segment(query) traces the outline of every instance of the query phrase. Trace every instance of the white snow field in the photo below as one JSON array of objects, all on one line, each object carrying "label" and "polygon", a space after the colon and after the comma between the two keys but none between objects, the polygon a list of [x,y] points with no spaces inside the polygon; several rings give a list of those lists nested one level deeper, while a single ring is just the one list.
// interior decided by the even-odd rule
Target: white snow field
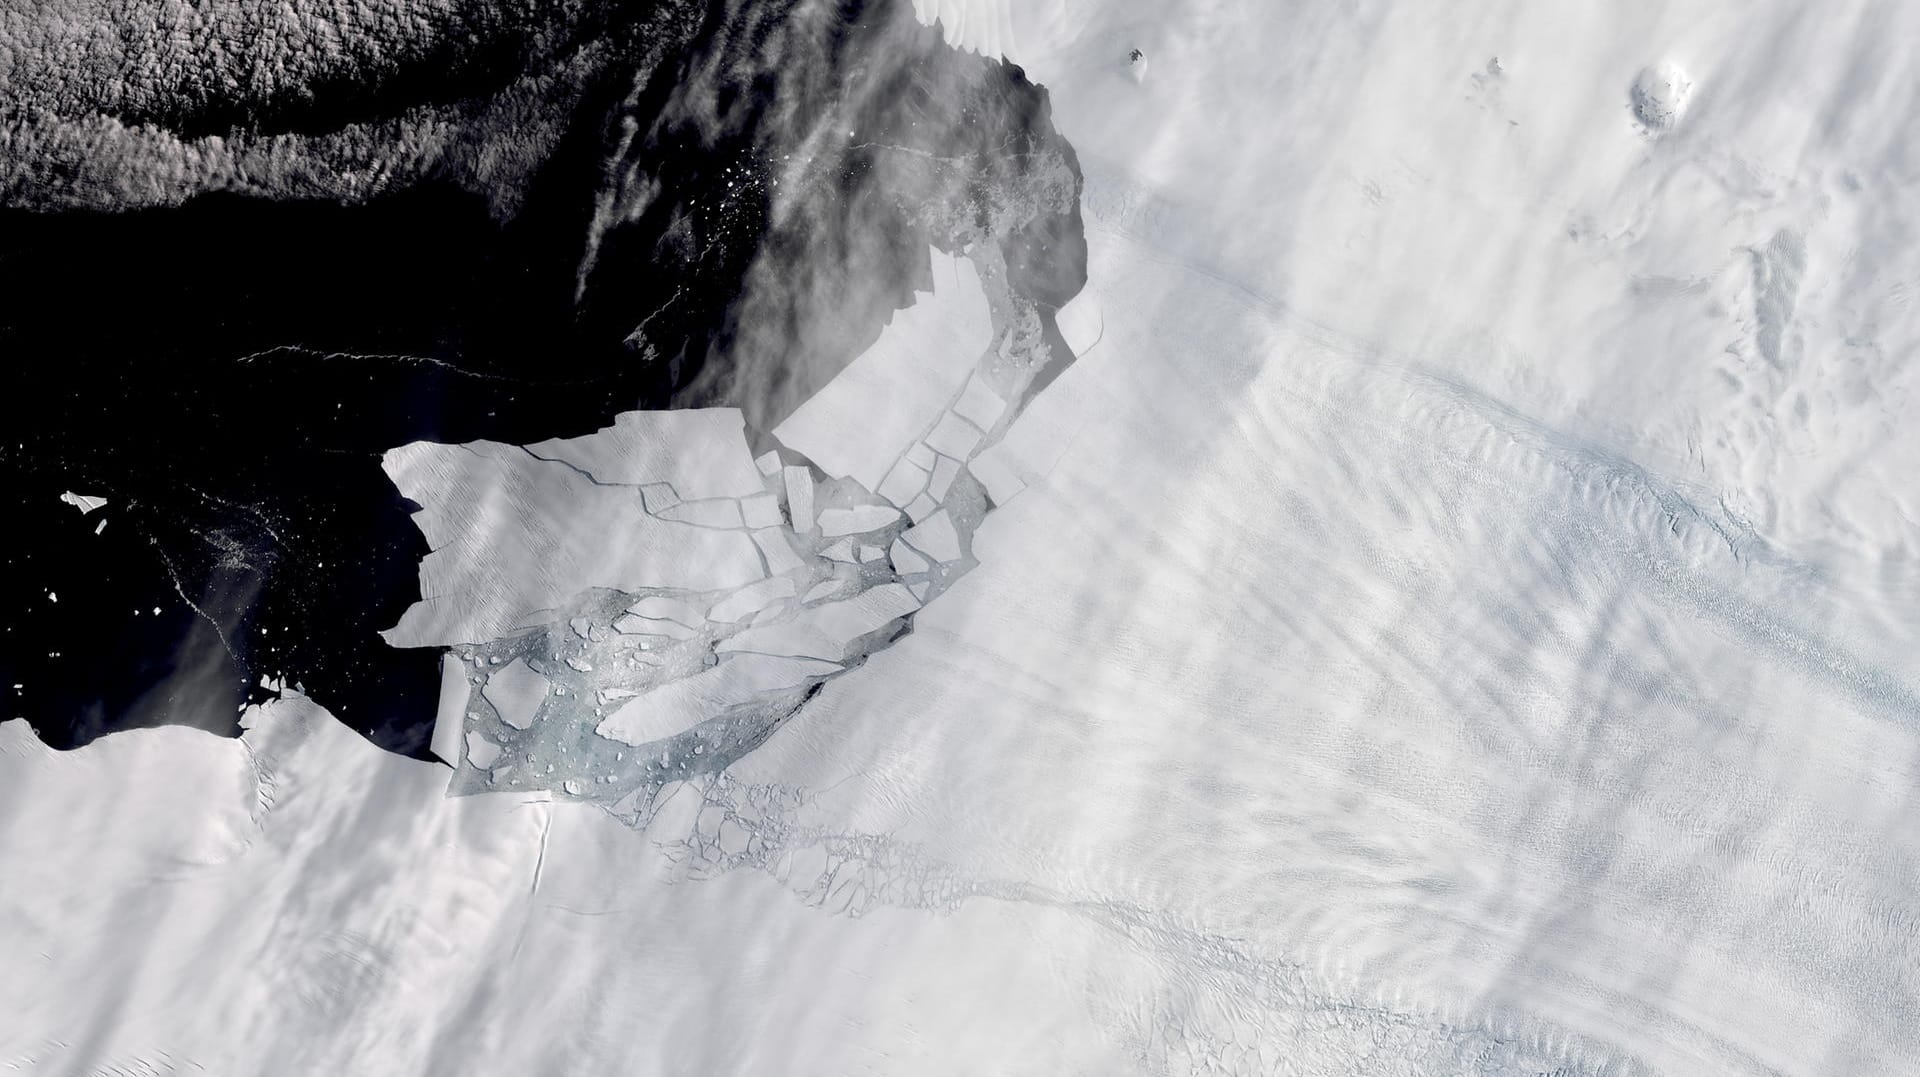
[{"label": "white snow field", "polygon": [[[998,505],[970,535],[973,569],[914,615],[913,632],[829,681],[764,743],[720,773],[668,785],[634,815],[540,792],[447,797],[448,768],[385,756],[297,696],[255,711],[240,742],[173,727],[116,734],[63,756],[11,721],[0,735],[0,1064],[33,1073],[727,1074],[1902,1075],[1920,1072],[1920,517],[1920,129],[1920,4],[1621,4],[913,0],[960,44],[1007,55],[1043,86],[1084,170],[1090,284],[1058,320],[1080,358],[967,466]],[[785,469],[790,519],[813,526],[812,481]],[[889,551],[917,571],[936,549]]]}]

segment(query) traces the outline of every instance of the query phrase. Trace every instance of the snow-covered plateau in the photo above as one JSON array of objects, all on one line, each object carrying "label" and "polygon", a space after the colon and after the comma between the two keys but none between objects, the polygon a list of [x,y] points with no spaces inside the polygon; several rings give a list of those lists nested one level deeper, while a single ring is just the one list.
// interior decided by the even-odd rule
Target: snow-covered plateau
[{"label": "snow-covered plateau", "polygon": [[56,1074],[673,1074],[1900,1075],[1920,1073],[1920,89],[1920,3],[1414,1],[899,0],[956,46],[1023,66],[1083,171],[1088,284],[1052,317],[1072,363],[1023,330],[990,251],[930,253],[931,284],[830,384],[752,446],[732,409],[627,417],[601,434],[531,445],[396,446],[385,460],[434,550],[395,645],[449,646],[433,763],[381,753],[297,691],[248,711],[239,740],[176,727],[121,732],[63,754],[15,721],[0,724],[0,1068]]}]

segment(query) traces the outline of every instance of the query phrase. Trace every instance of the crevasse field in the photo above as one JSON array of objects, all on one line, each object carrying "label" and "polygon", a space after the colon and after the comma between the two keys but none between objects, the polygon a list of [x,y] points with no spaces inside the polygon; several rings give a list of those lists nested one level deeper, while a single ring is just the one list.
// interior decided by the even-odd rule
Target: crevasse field
[{"label": "crevasse field", "polygon": [[[1889,1075],[1920,1073],[1920,76],[1920,4],[1892,2],[1607,4],[912,0],[952,45],[1023,66],[1080,161],[1088,282],[1056,318],[1076,361],[964,456],[994,510],[954,507],[964,556],[931,503],[901,510],[932,536],[887,563],[969,561],[969,570],[834,607],[843,620],[919,606],[910,633],[841,672],[839,621],[786,632],[777,669],[744,642],[722,678],[600,729],[647,745],[737,697],[820,686],[771,736],[724,767],[665,785],[643,809],[483,782],[456,701],[435,746],[457,769],[382,753],[297,691],[247,711],[239,740],[174,726],[124,732],[57,754],[16,720],[0,726],[0,1067],[54,1074],[688,1074]],[[775,432],[831,471],[880,490],[892,459],[868,444],[933,429],[997,326],[975,269],[934,255],[931,283],[858,360]],[[512,614],[590,585],[592,552],[499,582],[500,549],[439,546],[398,632],[439,644],[512,631]],[[386,463],[416,502],[506,483],[558,453],[578,475],[486,512],[493,537],[574,511],[624,529],[591,446],[459,454],[415,444]],[[651,585],[649,550],[734,586],[777,564],[757,531],[628,551],[634,586]],[[695,476],[752,512],[763,476],[791,517],[804,480],[754,467],[743,443],[730,473]],[[497,609],[434,603],[436,580],[456,597],[511,584]]]}]

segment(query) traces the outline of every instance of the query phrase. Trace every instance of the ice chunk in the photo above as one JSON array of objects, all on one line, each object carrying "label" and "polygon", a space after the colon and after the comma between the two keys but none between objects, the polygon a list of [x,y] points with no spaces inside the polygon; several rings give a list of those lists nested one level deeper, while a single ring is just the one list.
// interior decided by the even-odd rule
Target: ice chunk
[{"label": "ice chunk", "polygon": [[668,482],[683,500],[749,496],[762,490],[760,474],[748,450],[742,413],[735,407],[625,412],[615,417],[614,425],[581,437],[545,441],[527,446],[527,452],[541,459],[562,461],[588,474],[599,483],[635,485]]},{"label": "ice chunk", "polygon": [[94,534],[98,535],[102,533],[107,524],[107,520],[103,519],[98,522],[94,531]]},{"label": "ice chunk", "polygon": [[875,491],[894,462],[938,418],[994,337],[986,293],[971,262],[933,251],[935,290],[896,315],[873,345],[773,430],[783,444],[806,455],[830,475],[848,477]]},{"label": "ice chunk", "polygon": [[884,550],[876,545],[861,545],[858,550],[858,560],[863,563],[875,561],[884,556]]},{"label": "ice chunk", "polygon": [[920,580],[908,586],[910,591],[916,599],[924,602],[931,588],[931,581],[925,580]]},{"label": "ice chunk", "polygon": [[949,413],[942,416],[941,420],[927,439],[927,443],[939,453],[958,459],[965,460],[977,445],[981,437],[981,432],[965,420],[954,414]]},{"label": "ice chunk", "polygon": [[770,574],[780,575],[802,567],[805,563],[793,549],[788,537],[789,533],[784,528],[777,527],[754,531],[753,538],[765,559]]},{"label": "ice chunk", "polygon": [[832,537],[862,533],[883,528],[897,521],[900,515],[898,510],[887,506],[873,505],[856,505],[851,508],[822,510],[819,514],[819,522],[823,536]]},{"label": "ice chunk", "polygon": [[814,525],[814,486],[809,469],[802,467],[786,467],[783,472],[789,507],[789,517],[795,532],[804,533],[811,530]]},{"label": "ice chunk", "polygon": [[645,513],[631,488],[599,484],[568,464],[543,462],[513,446],[484,441],[458,446],[417,443],[388,451],[382,464],[402,494],[424,506],[413,518],[432,549],[420,565],[422,599],[383,635],[394,646],[446,645],[494,640],[509,635],[535,611],[557,609],[594,587],[636,592],[648,589],[731,590],[764,577],[758,552],[748,535],[662,520]]},{"label": "ice chunk", "polygon": [[781,469],[781,463],[777,451],[770,451],[755,459],[756,467],[763,476],[772,477],[778,475]]},{"label": "ice chunk", "polygon": [[845,538],[831,544],[821,551],[823,556],[832,560],[844,562],[853,562],[856,556],[854,552],[854,544],[850,538]]},{"label": "ice chunk", "polygon": [[906,459],[923,469],[929,468],[933,466],[935,455],[931,449],[922,442],[917,442],[906,452]]},{"label": "ice chunk", "polygon": [[539,708],[547,696],[549,685],[547,678],[529,665],[523,658],[517,660],[492,672],[482,690],[483,695],[499,714],[504,723],[522,730],[530,727]]},{"label": "ice chunk", "polygon": [[470,695],[467,666],[456,656],[450,653],[442,655],[440,686],[434,727],[430,741],[430,749],[435,756],[452,766],[458,767],[460,738]]},{"label": "ice chunk", "polygon": [[918,609],[920,603],[907,588],[895,583],[872,588],[845,600],[805,608],[786,621],[750,628],[717,645],[720,651],[745,651],[843,661],[850,642]]},{"label": "ice chunk", "polygon": [[748,703],[765,693],[797,687],[812,679],[838,672],[842,667],[829,662],[758,654],[742,654],[725,657],[717,665],[689,677],[663,684],[630,700],[596,727],[599,736],[636,746],[676,735],[739,704]]},{"label": "ice chunk", "polygon": [[937,501],[944,501],[949,489],[961,466],[959,462],[950,457],[940,456],[934,466],[928,488],[929,495]]},{"label": "ice chunk", "polygon": [[727,529],[743,527],[743,523],[739,502],[729,499],[708,499],[696,501],[684,501],[657,514],[665,519],[702,527]]},{"label": "ice chunk", "polygon": [[465,737],[466,747],[466,757],[469,764],[477,769],[490,770],[502,754],[500,746],[477,732],[468,732]]},{"label": "ice chunk", "polygon": [[922,552],[941,562],[957,561],[962,555],[960,538],[947,509],[940,509],[903,534],[904,540]]},{"label": "ice chunk", "polygon": [[797,593],[797,587],[792,579],[785,577],[773,577],[742,589],[724,599],[713,608],[709,615],[714,622],[727,623],[741,620],[781,599],[794,597]]},{"label": "ice chunk", "polygon": [[916,524],[928,517],[940,507],[928,494],[923,493],[911,504],[907,508],[907,513],[910,519]]},{"label": "ice chunk", "polygon": [[1006,408],[1006,402],[989,387],[977,371],[968,381],[961,396],[952,409],[955,414],[967,420],[982,430],[991,430],[1000,419]]},{"label": "ice chunk", "polygon": [[784,521],[779,508],[778,499],[770,493],[763,493],[757,496],[741,501],[739,507],[744,525],[751,528],[762,528],[780,526]]},{"label": "ice chunk", "polygon": [[897,462],[876,492],[897,506],[906,506],[927,484],[928,472],[904,458]]},{"label": "ice chunk", "polygon": [[891,563],[895,572],[901,575],[913,575],[926,571],[930,566],[928,560],[901,540],[897,538],[892,545],[890,552]]},{"label": "ice chunk", "polygon": [[75,507],[84,515],[104,506],[108,503],[106,499],[101,497],[77,494],[71,491],[60,494],[60,500]]}]

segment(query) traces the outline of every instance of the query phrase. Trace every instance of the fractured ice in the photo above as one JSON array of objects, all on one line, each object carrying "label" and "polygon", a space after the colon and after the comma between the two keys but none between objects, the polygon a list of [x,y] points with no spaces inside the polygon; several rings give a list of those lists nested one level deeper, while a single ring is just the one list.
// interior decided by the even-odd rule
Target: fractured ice
[{"label": "fractured ice", "polygon": [[416,443],[388,453],[384,465],[401,491],[423,506],[415,517],[433,550],[421,564],[422,595],[386,636],[401,646],[452,645],[433,745],[458,768],[453,788],[464,793],[508,786],[612,805],[639,821],[662,783],[717,770],[760,741],[811,696],[905,632],[914,614],[969,566],[970,537],[991,504],[968,465],[1007,428],[1012,406],[1058,356],[1045,341],[1032,303],[1010,290],[997,248],[979,243],[956,257],[932,251],[934,290],[895,317],[876,342],[766,438],[778,447],[753,456],[742,413],[730,408],[625,413],[596,434],[528,445]]}]

